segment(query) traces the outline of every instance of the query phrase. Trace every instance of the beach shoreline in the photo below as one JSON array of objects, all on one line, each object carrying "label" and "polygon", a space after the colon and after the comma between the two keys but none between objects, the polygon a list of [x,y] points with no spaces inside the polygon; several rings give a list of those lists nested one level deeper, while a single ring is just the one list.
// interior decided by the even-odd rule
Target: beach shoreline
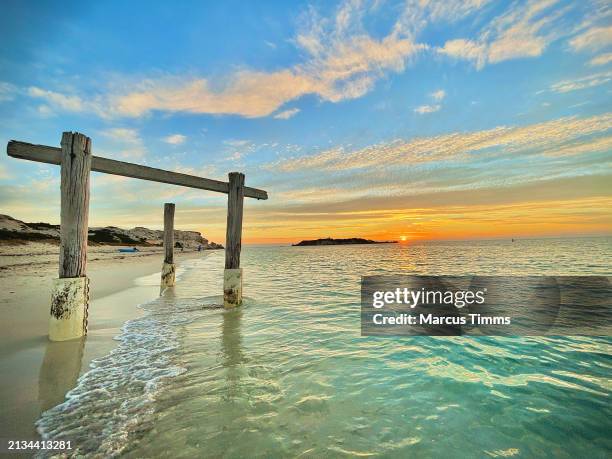
[{"label": "beach shoreline", "polygon": [[[152,279],[156,273],[160,273],[163,260],[163,251],[156,247],[132,254],[119,254],[116,247],[108,246],[91,247],[88,259],[88,276],[90,280],[90,297],[88,333],[87,338],[60,343],[52,343],[47,339],[51,285],[53,279],[57,277],[57,247],[49,244],[33,243],[28,245],[3,247],[0,256],[0,310],[3,319],[0,323],[0,371],[3,375],[0,390],[0,404],[3,408],[0,418],[0,430],[7,439],[32,439],[38,437],[34,424],[41,412],[63,401],[66,392],[74,386],[79,376],[89,369],[91,361],[107,354],[118,344],[113,338],[118,335],[123,323],[144,313],[138,306],[159,296],[159,283]],[[186,260],[205,257],[211,251],[175,252],[175,261],[179,267]],[[20,256],[18,248],[25,254]]]}]

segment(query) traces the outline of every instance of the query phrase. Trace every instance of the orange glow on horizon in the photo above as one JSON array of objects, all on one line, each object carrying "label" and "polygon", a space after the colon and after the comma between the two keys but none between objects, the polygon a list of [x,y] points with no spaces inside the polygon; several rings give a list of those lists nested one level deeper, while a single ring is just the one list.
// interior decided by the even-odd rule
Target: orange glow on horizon
[{"label": "orange glow on horizon", "polygon": [[[379,241],[396,240],[403,243],[432,240],[453,240],[589,236],[606,236],[612,234],[612,216],[609,211],[612,206],[612,198],[600,197],[561,201],[527,202],[501,205],[479,206],[455,206],[406,210],[360,211],[349,213],[331,213],[313,216],[301,214],[274,216],[259,214],[249,215],[243,230],[243,244],[291,244],[303,240],[329,237],[336,238],[360,237]],[[212,237],[210,229],[201,231],[210,239],[215,241],[224,239]]]}]

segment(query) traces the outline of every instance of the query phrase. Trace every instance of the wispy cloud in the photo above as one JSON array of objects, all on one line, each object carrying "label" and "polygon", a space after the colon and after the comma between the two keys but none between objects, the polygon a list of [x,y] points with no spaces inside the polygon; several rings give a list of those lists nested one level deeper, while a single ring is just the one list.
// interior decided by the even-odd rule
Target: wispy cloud
[{"label": "wispy cloud", "polygon": [[108,119],[118,116],[110,106],[108,99],[100,95],[97,95],[90,98],[82,97],[76,94],[77,90],[72,90],[71,93],[54,91],[45,89],[35,86],[31,86],[26,88],[19,88],[18,93],[26,95],[35,100],[40,100],[45,103],[38,106],[39,113],[44,116],[49,116],[64,112],[69,112],[94,115]]},{"label": "wispy cloud", "polygon": [[[152,111],[182,112],[216,114],[235,114],[247,117],[261,117],[271,115],[286,103],[305,95],[314,94],[326,101],[335,102],[360,97],[372,89],[377,81],[389,72],[400,72],[404,70],[407,59],[427,47],[416,43],[409,37],[395,29],[382,38],[372,37],[362,26],[363,7],[359,2],[348,1],[340,5],[334,18],[322,18],[311,8],[303,18],[294,42],[307,59],[291,67],[270,72],[246,69],[238,71],[226,77],[223,82],[200,78],[173,76],[142,81],[125,93],[111,95],[109,105],[115,113],[124,116],[138,117]],[[292,109],[276,114],[282,119],[298,112]]]},{"label": "wispy cloud", "polygon": [[486,55],[487,49],[486,45],[472,40],[464,39],[454,39],[446,42],[443,47],[436,49],[441,54],[447,55],[452,58],[464,60],[473,61],[477,68],[482,68],[486,61]]},{"label": "wispy cloud", "polygon": [[163,138],[163,141],[169,144],[174,145],[178,145],[182,144],[186,141],[187,137],[185,135],[179,134],[172,134],[174,135],[170,135]]},{"label": "wispy cloud", "polygon": [[80,112],[85,109],[86,103],[79,97],[75,95],[66,95],[61,93],[43,89],[36,87],[30,87],[28,90],[28,95],[33,98],[41,99],[47,102],[51,107],[55,107],[61,110],[76,112]]},{"label": "wispy cloud", "polygon": [[17,96],[18,90],[17,86],[7,82],[0,82],[0,102],[4,102],[12,100]]},{"label": "wispy cloud", "polygon": [[440,110],[442,106],[439,102],[440,102],[446,97],[446,93],[443,89],[439,89],[429,94],[429,97],[434,101],[439,103],[430,104],[426,104],[419,106],[414,109],[414,112],[421,115],[436,112]]},{"label": "wispy cloud", "polygon": [[458,38],[447,41],[443,46],[437,49],[438,52],[453,58],[473,61],[479,70],[487,64],[492,64],[512,59],[540,56],[549,44],[566,33],[558,20],[568,10],[561,8],[553,8],[559,0],[532,0],[524,4],[512,3],[513,7],[490,22],[481,32],[477,39]]},{"label": "wispy cloud", "polygon": [[147,155],[147,150],[141,137],[138,130],[130,128],[112,128],[101,131],[103,139],[101,153],[97,148],[97,142],[93,145],[96,150],[96,154],[113,158],[133,160],[141,160]]},{"label": "wispy cloud", "polygon": [[238,161],[257,150],[259,146],[249,140],[245,139],[229,139],[222,142],[227,147],[226,150],[227,154],[224,159],[227,161]]},{"label": "wispy cloud", "polygon": [[551,9],[559,2],[555,0],[534,0],[527,3],[524,8],[516,8],[495,20],[490,28],[485,31],[485,36],[491,35],[495,38],[489,43],[487,60],[491,63],[522,57],[533,57],[541,55],[550,42],[561,36],[562,32],[558,27],[555,20],[563,14],[563,9]]},{"label": "wispy cloud", "polygon": [[336,148],[309,156],[285,159],[266,166],[276,168],[286,172],[307,170],[328,171],[353,170],[366,168],[383,169],[400,165],[404,166],[450,160],[461,161],[468,159],[472,155],[491,155],[548,154],[557,148],[566,147],[568,143],[577,141],[586,136],[607,134],[612,128],[612,113],[586,118],[561,118],[556,120],[519,127],[499,127],[487,130],[463,133],[453,133],[433,137],[417,138],[410,140],[395,140],[352,151],[346,151],[342,148]]},{"label": "wispy cloud", "polygon": [[[472,61],[477,68],[511,59],[540,56],[552,42],[573,32],[566,29],[563,19],[571,8],[559,6],[559,0],[533,0],[523,3],[513,3],[500,14],[491,20],[473,37],[452,38],[438,48],[419,41],[427,26],[455,22],[476,14],[489,4],[486,0],[431,2],[408,0],[399,9],[395,20],[388,25],[386,30],[373,32],[368,27],[380,9],[368,2],[345,0],[336,9],[334,14],[322,16],[313,6],[300,15],[292,43],[299,52],[297,62],[274,70],[265,70],[243,67],[217,78],[194,75],[168,74],[136,80],[121,76],[121,85],[111,82],[96,95],[87,97],[74,93],[65,93],[34,87],[28,89],[28,96],[47,102],[42,110],[48,114],[57,110],[93,113],[106,118],[141,117],[153,112],[231,115],[253,118],[271,116],[278,119],[286,119],[296,114],[298,109],[282,109],[287,103],[307,95],[313,95],[324,101],[335,103],[361,97],[372,90],[380,80],[394,73],[402,73],[418,55],[426,56],[428,50],[457,59]],[[595,27],[572,38],[572,46],[577,49],[599,46],[608,35],[608,31]],[[418,113],[431,113],[439,104],[423,105]]]},{"label": "wispy cloud", "polygon": [[285,120],[290,118],[294,116],[301,111],[297,108],[292,108],[294,109],[290,109],[282,111],[274,115],[275,120],[276,119],[280,119]]},{"label": "wispy cloud", "polygon": [[576,51],[597,51],[604,48],[612,46],[612,26],[608,26],[604,27],[594,27],[587,29],[587,30],[571,39],[569,43],[572,49]]},{"label": "wispy cloud", "polygon": [[438,101],[442,101],[445,97],[446,96],[446,92],[444,90],[440,89],[430,94],[430,95],[434,100]]},{"label": "wispy cloud", "polygon": [[[378,10],[374,7],[359,1],[347,0],[338,7],[334,16],[322,18],[313,7],[302,15],[293,42],[302,54],[303,60],[292,66],[272,71],[264,71],[253,69],[240,69],[218,80],[202,77],[171,75],[112,85],[115,89],[88,100],[81,97],[33,87],[30,96],[47,100],[53,109],[77,112],[90,111],[109,118],[120,117],[139,117],[154,111],[181,112],[200,114],[234,114],[249,118],[273,115],[286,103],[306,95],[316,95],[322,100],[335,103],[360,97],[373,89],[378,81],[391,73],[403,72],[411,58],[428,49],[428,45],[417,42],[416,35],[428,22],[455,21],[481,8],[485,1],[450,1],[443,4],[425,4],[418,8],[409,1],[397,20],[389,28],[386,34],[371,34],[364,25],[366,16]],[[296,112],[285,110],[275,115],[281,119]]]},{"label": "wispy cloud", "polygon": [[224,143],[224,144],[234,148],[243,147],[249,145],[251,142],[249,140],[243,139],[229,139],[222,142]]},{"label": "wispy cloud", "polygon": [[605,84],[612,80],[612,72],[607,72],[605,73],[600,73],[594,74],[584,77],[571,80],[564,80],[551,85],[550,90],[559,93],[565,93],[569,92],[593,87]]},{"label": "wispy cloud", "polygon": [[426,114],[436,112],[440,110],[441,106],[442,105],[436,104],[434,105],[422,105],[414,109],[414,112],[420,114]]},{"label": "wispy cloud", "polygon": [[612,62],[612,53],[606,53],[596,56],[589,61],[589,65],[594,66],[601,66],[606,65],[611,62]]}]

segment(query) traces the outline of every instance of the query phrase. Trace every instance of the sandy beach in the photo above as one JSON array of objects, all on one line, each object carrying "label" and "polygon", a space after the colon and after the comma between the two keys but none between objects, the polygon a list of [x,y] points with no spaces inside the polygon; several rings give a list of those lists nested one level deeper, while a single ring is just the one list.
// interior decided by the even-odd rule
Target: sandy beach
[{"label": "sandy beach", "polygon": [[[86,339],[59,343],[49,343],[47,336],[51,282],[57,275],[58,246],[34,242],[23,245],[0,247],[0,310],[3,318],[0,324],[0,372],[3,376],[0,389],[0,429],[3,437],[15,439],[29,439],[37,437],[34,423],[41,412],[61,402],[66,392],[72,388],[80,374],[87,370],[91,361],[109,352],[117,344],[113,339],[124,322],[142,313],[137,306],[159,295],[159,286],[152,277],[161,270],[163,251],[157,247],[143,247],[139,253],[118,253],[115,246],[91,246],[88,255],[88,274],[90,279],[91,299],[89,310],[89,332]],[[178,251],[175,255],[178,266],[186,259],[205,256],[211,252]]]}]

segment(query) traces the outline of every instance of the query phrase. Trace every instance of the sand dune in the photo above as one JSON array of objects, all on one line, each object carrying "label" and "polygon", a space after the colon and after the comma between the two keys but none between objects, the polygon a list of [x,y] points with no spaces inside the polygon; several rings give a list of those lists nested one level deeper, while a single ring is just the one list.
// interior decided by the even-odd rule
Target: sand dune
[{"label": "sand dune", "polygon": [[[23,245],[29,242],[39,242],[51,244],[58,244],[60,235],[60,226],[42,222],[32,223],[27,223],[7,215],[0,215],[0,242],[1,246],[14,245]],[[125,229],[113,226],[105,227],[89,227],[88,241],[91,246],[104,245],[118,245],[154,247],[161,247],[163,243],[163,231],[150,229],[143,227],[137,227],[130,229]],[[176,247],[188,249],[194,249],[198,247],[205,249],[221,249],[223,246],[204,238],[200,232],[192,231],[174,230],[174,238]]]}]

